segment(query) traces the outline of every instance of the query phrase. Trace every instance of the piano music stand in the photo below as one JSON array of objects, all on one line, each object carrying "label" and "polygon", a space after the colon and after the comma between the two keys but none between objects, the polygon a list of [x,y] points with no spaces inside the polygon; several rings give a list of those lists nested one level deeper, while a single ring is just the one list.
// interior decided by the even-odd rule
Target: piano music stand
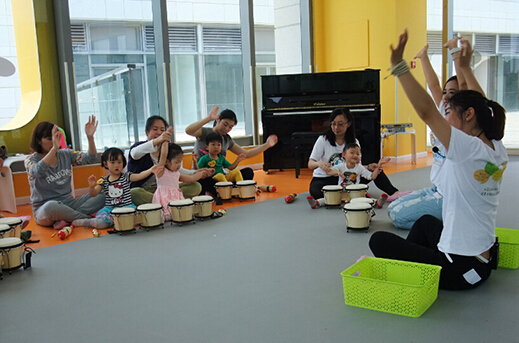
[{"label": "piano music stand", "polygon": [[323,133],[319,132],[294,132],[291,136],[291,146],[294,153],[295,161],[295,171],[296,179],[300,174],[300,168],[302,160],[301,156],[309,156],[317,139]]}]

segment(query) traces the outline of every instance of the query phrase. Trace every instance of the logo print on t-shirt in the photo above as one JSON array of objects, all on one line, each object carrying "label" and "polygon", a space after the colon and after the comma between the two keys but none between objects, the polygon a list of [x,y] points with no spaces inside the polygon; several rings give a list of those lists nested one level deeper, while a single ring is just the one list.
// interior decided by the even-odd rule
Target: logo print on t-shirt
[{"label": "logo print on t-shirt", "polygon": [[497,182],[501,179],[503,173],[506,168],[506,164],[501,164],[501,166],[497,166],[489,162],[487,162],[484,169],[477,170],[474,174],[474,179],[483,184],[487,182],[491,175],[493,180]]}]

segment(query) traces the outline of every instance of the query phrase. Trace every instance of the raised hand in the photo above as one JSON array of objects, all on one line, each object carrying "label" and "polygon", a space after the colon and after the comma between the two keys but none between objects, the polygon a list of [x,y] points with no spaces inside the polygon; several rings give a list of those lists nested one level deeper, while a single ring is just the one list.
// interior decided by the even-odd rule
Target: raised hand
[{"label": "raised hand", "polygon": [[461,39],[461,37],[455,37],[445,43],[443,46],[448,49],[452,49],[458,47],[458,41],[462,40]]},{"label": "raised hand", "polygon": [[92,114],[89,118],[88,122],[85,125],[85,131],[87,138],[92,138],[97,129],[98,123],[96,120],[96,117],[93,115]]},{"label": "raised hand", "polygon": [[428,52],[429,45],[427,43],[422,50],[416,54],[417,55],[413,58],[415,59],[419,58],[420,59],[427,56]]},{"label": "raised hand", "polygon": [[278,141],[278,137],[275,135],[270,135],[267,139],[267,141],[266,141],[269,147],[272,147],[276,145]]},{"label": "raised hand", "polygon": [[192,163],[193,161],[196,165],[198,162],[198,154],[194,151],[196,150],[193,150],[191,155],[192,159]]},{"label": "raised hand", "polygon": [[390,45],[391,53],[391,62],[392,66],[394,66],[401,62],[403,59],[403,51],[404,53],[406,42],[407,44],[408,37],[407,28],[399,37],[398,43],[396,47],[394,49],[393,44]]},{"label": "raised hand", "polygon": [[169,143],[171,141],[171,137],[173,132],[173,129],[170,125],[167,130],[162,133],[158,138],[159,142],[159,144],[163,144],[165,142]]},{"label": "raised hand", "polygon": [[88,183],[91,188],[94,188],[97,184],[97,179],[94,175],[90,175],[88,178]]},{"label": "raised hand", "polygon": [[470,66],[471,61],[472,59],[472,55],[474,51],[471,46],[471,44],[468,40],[464,39],[460,39],[461,49],[461,53],[459,57],[459,63],[460,67],[465,67]]},{"label": "raised hand", "polygon": [[219,110],[219,106],[212,106],[212,108],[208,116],[211,121],[217,120],[219,117],[219,113],[218,115]]},{"label": "raised hand", "polygon": [[61,146],[62,134],[57,125],[54,125],[51,131],[53,147],[55,150],[59,150]]}]

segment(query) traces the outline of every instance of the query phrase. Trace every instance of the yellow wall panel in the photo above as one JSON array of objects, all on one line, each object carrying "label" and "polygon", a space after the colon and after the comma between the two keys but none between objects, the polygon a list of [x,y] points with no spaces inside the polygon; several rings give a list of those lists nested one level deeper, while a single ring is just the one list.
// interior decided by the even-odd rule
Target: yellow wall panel
[{"label": "yellow wall panel", "polygon": [[[390,59],[390,44],[396,42],[398,35],[407,27],[410,33],[410,40],[407,47],[405,57],[409,63],[415,55],[426,43],[427,32],[426,27],[426,0],[367,0],[363,1],[351,0],[314,0],[313,5],[313,14],[314,70],[321,72],[330,72],[344,70],[371,68],[381,70],[381,95],[382,124],[411,122],[417,133],[417,152],[423,152],[426,148],[426,130],[425,126],[415,113],[401,88],[396,89],[396,82],[393,76],[385,77],[389,75]],[[411,154],[411,149],[408,137],[404,136],[398,140],[398,151],[396,151],[395,136],[385,139],[384,156],[401,156]],[[425,79],[422,72],[419,68],[413,71],[419,82],[425,85]],[[341,29],[337,29],[339,22],[342,27],[348,28],[348,34]],[[363,60],[367,60],[367,65],[358,67]],[[360,56],[358,60],[349,57],[356,54]],[[398,110],[394,107],[398,98]],[[363,57],[367,50],[368,57]]]},{"label": "yellow wall panel", "polygon": [[[19,64],[19,70],[21,86],[24,80],[29,82],[26,95],[19,111],[37,112],[33,119],[23,126],[17,129],[1,130],[0,139],[0,145],[6,145],[9,153],[30,153],[29,143],[34,126],[41,121],[50,121],[63,127],[63,113],[61,103],[60,85],[57,50],[52,0],[12,0],[13,11],[23,5],[28,6],[21,8],[23,21],[20,28],[16,24],[13,16],[17,49],[28,49],[29,45],[24,43],[24,40],[31,41],[35,39],[37,44],[37,56],[31,55],[30,50],[26,52],[27,58]],[[36,33],[36,37],[25,36],[31,27],[23,27],[31,15],[34,19],[33,23]],[[38,91],[37,83],[41,81],[41,91]],[[22,29],[21,39],[16,31]],[[34,61],[38,62],[39,68],[35,66]],[[38,79],[32,79],[35,75]]]}]

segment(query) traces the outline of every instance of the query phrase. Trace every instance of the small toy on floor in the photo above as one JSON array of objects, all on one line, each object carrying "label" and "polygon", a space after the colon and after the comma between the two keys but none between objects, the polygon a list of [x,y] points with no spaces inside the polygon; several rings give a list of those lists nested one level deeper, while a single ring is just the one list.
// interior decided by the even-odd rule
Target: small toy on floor
[{"label": "small toy on floor", "polygon": [[277,190],[276,186],[272,185],[261,185],[257,187],[260,191],[269,192],[276,192]]},{"label": "small toy on floor", "polygon": [[67,237],[71,234],[74,227],[74,225],[70,225],[63,228],[58,232],[58,237],[63,240],[63,239]]},{"label": "small toy on floor", "polygon": [[296,199],[294,198],[298,195],[296,193],[292,193],[288,195],[284,198],[284,199],[286,203],[291,203]]}]

